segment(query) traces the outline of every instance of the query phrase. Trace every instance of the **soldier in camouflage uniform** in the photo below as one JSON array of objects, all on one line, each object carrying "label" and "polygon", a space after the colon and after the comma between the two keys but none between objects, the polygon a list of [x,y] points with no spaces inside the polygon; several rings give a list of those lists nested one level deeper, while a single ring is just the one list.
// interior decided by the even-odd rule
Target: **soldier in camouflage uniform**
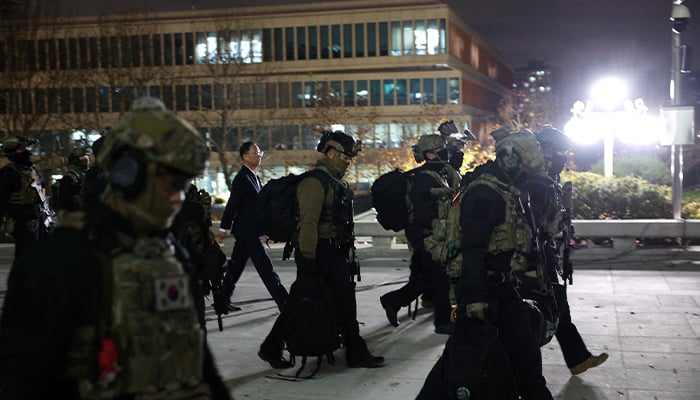
[{"label": "soldier in camouflage uniform", "polygon": [[106,140],[98,161],[106,169],[108,184],[98,203],[87,215],[72,214],[75,218],[63,220],[37,250],[20,259],[11,272],[0,325],[0,392],[5,399],[230,399],[230,394],[220,377],[211,353],[204,339],[204,327],[198,321],[197,303],[193,300],[199,293],[186,252],[167,231],[184,200],[184,192],[192,178],[202,173],[208,160],[208,149],[205,141],[193,127],[170,111],[157,99],[144,98],[136,100],[130,112],[125,114]]},{"label": "soldier in camouflage uniform", "polygon": [[13,236],[15,244],[15,259],[22,254],[35,242],[46,235],[52,226],[54,214],[44,196],[44,180],[31,159],[32,153],[32,147],[39,143],[34,139],[22,136],[18,136],[7,140],[3,144],[3,152],[10,162],[0,169],[0,218],[3,222],[4,232]]},{"label": "soldier in camouflage uniform", "polygon": [[447,140],[442,135],[422,135],[417,145],[418,159],[426,160],[423,165],[413,170],[410,189],[407,193],[409,203],[412,207],[409,225],[404,230],[412,252],[410,281],[401,288],[381,296],[380,301],[389,322],[393,326],[399,326],[397,314],[401,307],[406,306],[419,296],[428,292],[433,301],[435,313],[434,318],[435,332],[443,334],[451,333],[450,313],[451,309],[448,296],[448,282],[444,267],[444,259],[434,251],[444,248],[445,223],[452,197],[458,189],[460,180],[458,172],[449,163]]},{"label": "soldier in camouflage uniform", "polygon": [[[544,235],[542,243],[548,254],[548,262],[554,263],[554,269],[551,273],[553,280],[553,290],[559,313],[559,320],[554,334],[558,341],[567,366],[573,376],[598,366],[607,360],[608,354],[604,352],[594,356],[588,349],[572,320],[567,297],[567,285],[572,283],[573,268],[567,254],[560,257],[561,249],[567,247],[569,243],[561,243],[571,239],[569,235],[571,220],[571,189],[566,197],[560,182],[560,174],[567,160],[567,153],[571,147],[570,140],[560,131],[549,125],[545,125],[534,135],[540,144],[545,163],[546,174],[538,180],[540,185],[530,191],[533,202],[533,208],[542,216],[538,219]],[[565,204],[564,197],[569,198],[569,204]],[[564,283],[558,282],[560,275]]]},{"label": "soldier in camouflage uniform", "polygon": [[56,211],[76,211],[84,208],[83,195],[83,185],[85,181],[86,172],[90,166],[90,149],[83,147],[74,147],[71,151],[68,160],[67,169],[58,184],[58,193],[53,194],[56,196]]}]

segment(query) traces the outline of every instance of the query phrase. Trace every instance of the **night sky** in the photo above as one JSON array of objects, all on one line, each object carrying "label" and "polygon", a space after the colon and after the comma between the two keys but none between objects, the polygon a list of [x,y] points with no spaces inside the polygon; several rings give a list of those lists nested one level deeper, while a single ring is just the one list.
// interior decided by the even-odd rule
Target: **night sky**
[{"label": "night sky", "polygon": [[[444,0],[458,11],[483,40],[513,68],[525,66],[529,60],[541,60],[561,70],[560,97],[563,109],[568,110],[575,100],[586,100],[594,81],[603,76],[614,75],[624,77],[630,88],[630,96],[643,98],[653,111],[667,101],[670,75],[671,41],[671,25],[669,21],[672,0]],[[166,10],[203,9],[238,5],[279,4],[296,3],[300,0],[168,0],[160,4],[152,0],[122,0],[115,5],[115,1],[101,0],[59,0],[70,14],[97,15],[115,7],[127,9]],[[685,0],[694,18],[684,36],[684,42],[696,49],[692,70],[700,70],[700,0]]]}]

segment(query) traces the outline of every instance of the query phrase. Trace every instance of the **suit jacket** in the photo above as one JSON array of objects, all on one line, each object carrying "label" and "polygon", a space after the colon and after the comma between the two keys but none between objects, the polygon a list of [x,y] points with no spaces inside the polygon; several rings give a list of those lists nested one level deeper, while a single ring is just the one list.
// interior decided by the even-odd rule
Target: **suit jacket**
[{"label": "suit jacket", "polygon": [[248,236],[261,236],[261,230],[257,221],[257,216],[255,210],[257,195],[262,186],[257,176],[247,167],[243,166],[232,182],[231,193],[221,219],[220,229],[226,230],[230,230],[235,237]]}]

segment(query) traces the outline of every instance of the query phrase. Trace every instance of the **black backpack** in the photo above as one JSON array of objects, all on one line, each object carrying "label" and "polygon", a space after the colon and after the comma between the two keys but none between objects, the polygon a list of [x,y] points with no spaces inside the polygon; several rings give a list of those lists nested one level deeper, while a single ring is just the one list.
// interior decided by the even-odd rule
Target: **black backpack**
[{"label": "black backpack", "polygon": [[268,236],[273,242],[289,242],[297,226],[297,217],[298,204],[296,194],[297,187],[300,181],[310,175],[320,180],[324,187],[324,191],[327,191],[328,183],[324,172],[314,169],[299,175],[292,174],[276,179],[270,180],[257,195],[256,214],[262,233]]},{"label": "black backpack", "polygon": [[[323,278],[315,276],[300,274],[296,281],[292,284],[287,301],[282,312],[284,341],[293,363],[296,356],[302,356],[301,365],[294,375],[294,379],[300,378],[307,379],[313,377],[320,369],[324,355],[330,364],[334,363],[333,351],[339,348],[341,344],[340,327],[334,299],[330,288]],[[317,356],[317,361],[315,369],[310,375],[300,376],[309,356]]]},{"label": "black backpack", "polygon": [[407,196],[412,179],[414,170],[404,172],[398,169],[396,169],[382,175],[375,181],[371,187],[372,205],[377,213],[377,220],[384,229],[398,232],[406,228],[410,221],[409,201],[407,200]]},{"label": "black backpack", "polygon": [[516,384],[509,357],[498,336],[497,330],[487,321],[465,318],[458,323],[456,333],[450,336],[445,345],[443,353],[428,375],[424,384],[416,399],[421,400],[446,399],[496,400],[514,400],[518,398]]}]

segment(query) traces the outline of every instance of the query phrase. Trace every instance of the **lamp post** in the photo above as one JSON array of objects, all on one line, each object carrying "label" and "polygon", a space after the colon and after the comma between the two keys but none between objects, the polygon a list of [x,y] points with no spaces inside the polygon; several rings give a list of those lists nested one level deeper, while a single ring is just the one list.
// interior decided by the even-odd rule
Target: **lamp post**
[{"label": "lamp post", "polygon": [[614,78],[607,78],[597,82],[593,87],[591,92],[591,96],[594,103],[601,106],[604,111],[605,128],[603,132],[604,158],[603,156],[604,174],[605,177],[613,177],[613,149],[617,125],[617,121],[615,113],[615,108],[620,105],[627,94],[627,89],[626,85],[622,80]]},{"label": "lamp post", "polygon": [[[681,34],[687,28],[690,18],[690,13],[687,7],[682,4],[684,0],[674,0],[671,12],[672,34],[672,54],[670,96],[672,106],[677,106],[681,104],[681,71],[682,67],[681,62],[682,53]],[[683,162],[683,149],[681,144],[671,144],[671,151],[672,193],[673,219],[681,219],[682,200]]]}]

